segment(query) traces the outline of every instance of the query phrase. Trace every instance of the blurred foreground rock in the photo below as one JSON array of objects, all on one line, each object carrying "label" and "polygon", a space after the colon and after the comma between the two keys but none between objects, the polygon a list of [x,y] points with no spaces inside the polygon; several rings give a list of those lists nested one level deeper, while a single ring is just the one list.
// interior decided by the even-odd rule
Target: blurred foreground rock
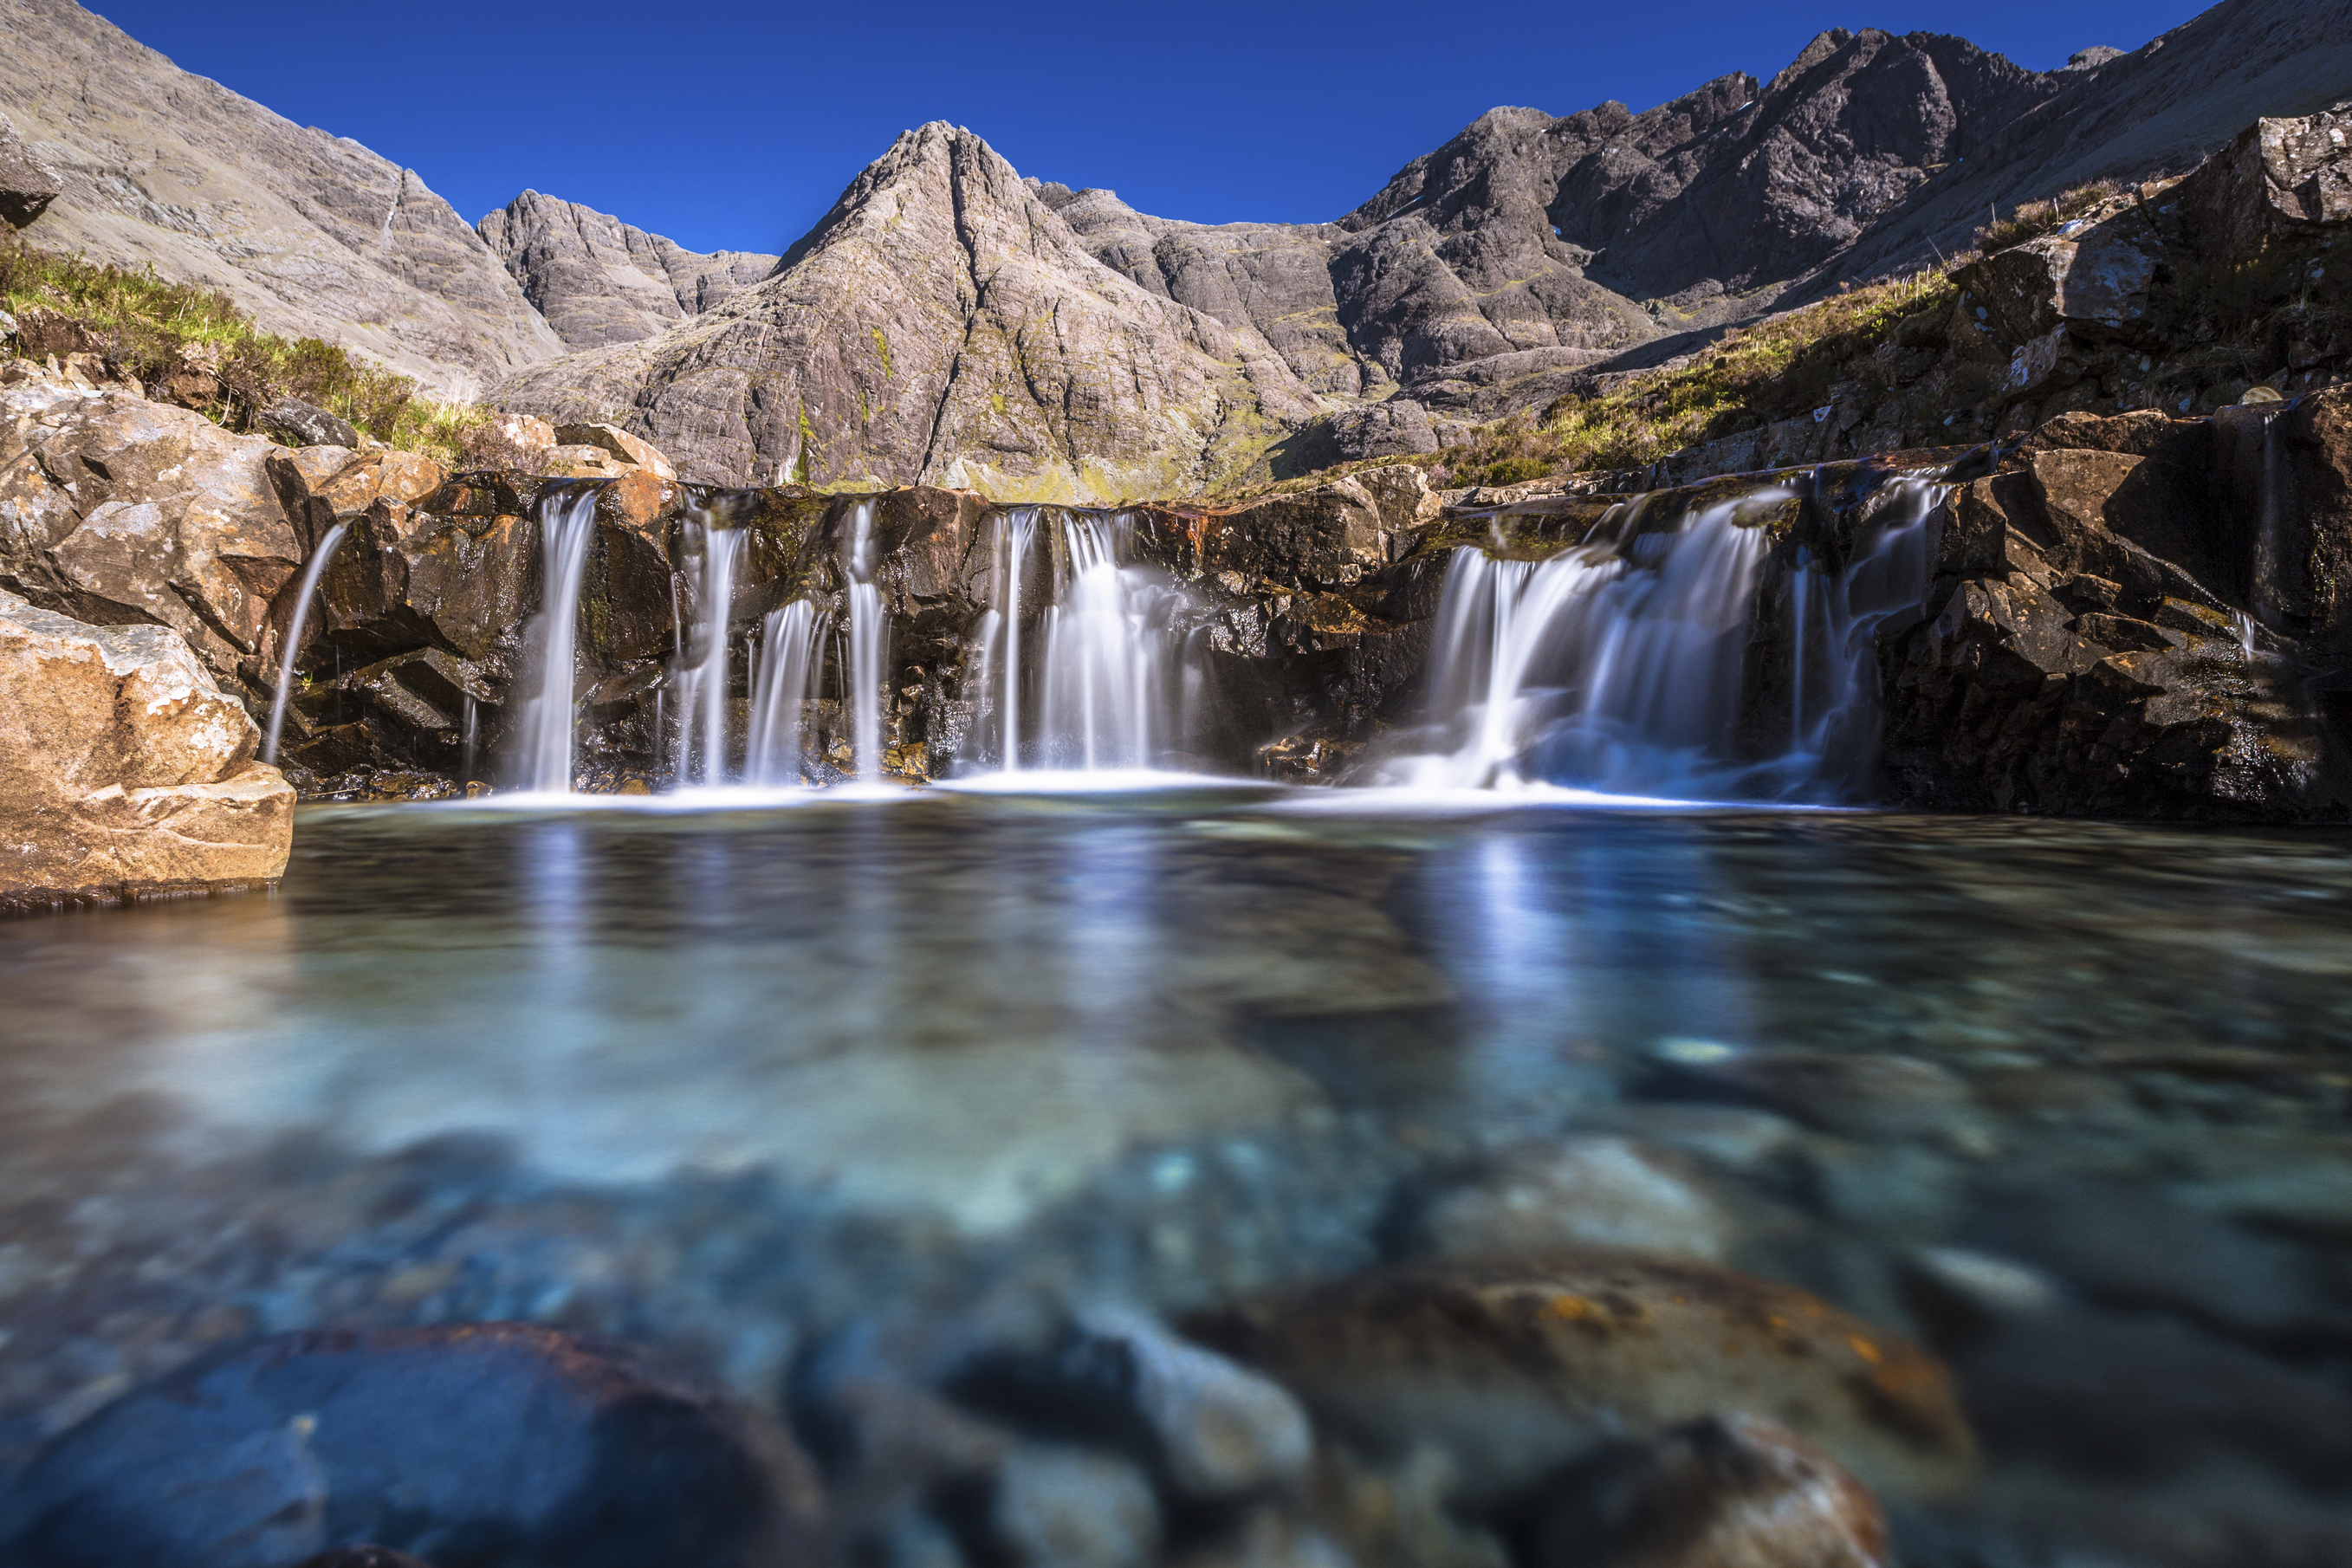
[{"label": "blurred foreground rock", "polygon": [[371,1546],[462,1568],[774,1568],[816,1562],[820,1495],[804,1464],[783,1433],[728,1404],[670,1381],[625,1349],[524,1323],[489,1323],[426,1330],[286,1334],[207,1358],[114,1404],[47,1445],[0,1495],[0,1552],[23,1568],[101,1568],[164,1563],[257,1568],[296,1564],[329,1549]]}]

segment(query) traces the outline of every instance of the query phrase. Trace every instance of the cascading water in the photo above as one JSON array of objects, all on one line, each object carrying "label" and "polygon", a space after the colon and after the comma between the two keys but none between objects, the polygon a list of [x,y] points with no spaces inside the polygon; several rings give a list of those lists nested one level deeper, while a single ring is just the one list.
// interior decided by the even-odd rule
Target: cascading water
[{"label": "cascading water", "polygon": [[848,674],[854,763],[860,783],[879,783],[882,759],[882,729],[880,710],[887,653],[887,621],[879,584],[876,578],[877,563],[874,535],[875,502],[867,499],[853,503],[842,563],[848,612],[850,653]]},{"label": "cascading water", "polygon": [[[1182,635],[1177,624],[1182,599],[1164,578],[1140,566],[1121,563],[1134,523],[1128,515],[1021,507],[997,518],[990,607],[977,633],[978,687],[989,710],[974,731],[968,759],[1003,774],[1031,767],[1097,773],[1154,768],[1181,739]],[[1045,591],[1034,604],[1024,603],[1039,548],[1046,551]]]},{"label": "cascading water", "polygon": [[736,578],[746,536],[740,530],[720,526],[707,510],[688,520],[689,563],[695,610],[691,640],[681,637],[678,711],[674,746],[674,777],[678,784],[721,784],[727,781],[727,699],[730,684],[729,621]]},{"label": "cascading water", "polygon": [[282,651],[277,686],[273,695],[269,721],[259,757],[266,763],[275,763],[294,674],[294,667],[319,580],[350,527],[346,523],[337,522],[322,536],[305,567],[298,590],[296,605]]},{"label": "cascading water", "polygon": [[1432,662],[1429,749],[1391,760],[1373,782],[1423,788],[1490,789],[1546,783],[1631,795],[1801,797],[1836,784],[1831,775],[1867,751],[1875,699],[1874,634],[1888,618],[1917,605],[1926,588],[1925,522],[1941,490],[1930,484],[1900,480],[1852,563],[1832,573],[1798,549],[1788,565],[1790,729],[1785,745],[1763,757],[1740,743],[1756,608],[1773,541],[1761,517],[1797,493],[1783,486],[1766,487],[1663,521],[1651,514],[1666,498],[1645,496],[1612,510],[1586,543],[1539,563],[1499,559],[1473,545],[1455,552],[1442,595]]},{"label": "cascading water", "polygon": [[515,773],[523,789],[537,793],[568,793],[572,790],[575,712],[574,693],[579,598],[588,554],[594,534],[596,504],[602,483],[552,486],[539,500],[542,572],[541,607],[528,636],[524,690]]},{"label": "cascading water", "polygon": [[766,786],[802,784],[803,714],[822,669],[821,647],[824,625],[814,602],[800,598],[768,616],[763,622],[759,661],[753,676],[752,709],[747,747],[746,772],[751,783]]}]

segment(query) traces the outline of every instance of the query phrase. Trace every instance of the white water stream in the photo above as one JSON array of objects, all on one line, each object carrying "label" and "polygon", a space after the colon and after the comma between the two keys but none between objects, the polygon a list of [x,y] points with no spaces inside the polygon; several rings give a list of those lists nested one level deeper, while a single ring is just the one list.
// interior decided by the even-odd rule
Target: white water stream
[{"label": "white water stream", "polygon": [[276,689],[273,694],[270,716],[259,760],[266,763],[275,763],[294,676],[294,668],[319,580],[350,527],[338,521],[322,536],[304,569],[299,588],[296,605],[282,649]]},{"label": "white water stream", "polygon": [[[990,606],[975,635],[974,683],[986,707],[967,746],[967,761],[1002,776],[1037,769],[1098,773],[1153,769],[1182,744],[1183,636],[1175,620],[1181,598],[1163,575],[1121,558],[1131,555],[1132,517],[1061,509],[1018,508],[997,516]],[[1046,564],[1043,584],[1035,584],[1032,563],[1043,550]],[[1024,603],[1024,588],[1043,586],[1038,600]]]},{"label": "white water stream", "polygon": [[520,685],[525,693],[514,768],[520,786],[533,793],[569,793],[572,786],[578,610],[585,564],[595,531],[595,509],[601,485],[564,485],[541,496],[539,505],[542,575],[541,607],[527,636],[526,668]]},{"label": "white water stream", "polygon": [[1754,521],[1757,507],[1790,499],[1793,491],[1771,488],[1687,512],[1662,530],[1642,514],[1661,499],[1642,497],[1602,521],[1594,542],[1538,563],[1497,558],[1475,546],[1456,551],[1442,596],[1431,663],[1429,723],[1418,752],[1391,759],[1372,782],[1427,790],[1497,789],[1554,784],[1624,795],[1816,797],[1871,740],[1876,692],[1874,634],[1888,617],[1917,605],[1925,590],[1925,521],[1938,489],[1908,482],[1887,506],[1861,556],[1835,574],[1800,558],[1790,576],[1790,732],[1785,748],[1765,758],[1743,754],[1738,737],[1757,600],[1772,537]]},{"label": "white water stream", "polygon": [[673,746],[674,777],[677,784],[720,784],[728,780],[727,698],[730,687],[729,624],[735,583],[747,535],[738,529],[719,527],[708,510],[688,519],[689,571],[695,611],[690,637],[680,635],[678,715]]}]

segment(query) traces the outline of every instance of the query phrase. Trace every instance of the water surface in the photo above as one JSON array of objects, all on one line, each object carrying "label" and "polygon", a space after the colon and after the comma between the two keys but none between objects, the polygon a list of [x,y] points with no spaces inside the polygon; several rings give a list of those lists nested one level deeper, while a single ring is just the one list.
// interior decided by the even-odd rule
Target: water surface
[{"label": "water surface", "polygon": [[[799,1348],[872,1314],[950,1314],[994,1292],[1042,1289],[1177,1311],[1445,1243],[1401,1222],[1432,1191],[1575,1138],[1618,1137],[1657,1152],[1717,1215],[1719,1261],[1805,1287],[1950,1354],[1992,1462],[1969,1500],[1904,1524],[1921,1560],[2042,1562],[2060,1548],[2160,1563],[2182,1529],[2285,1528],[2352,1542],[2352,837],[1839,813],[1560,805],[1402,812],[1380,797],[1202,786],[1096,795],[952,793],[708,810],[310,807],[278,894],[0,922],[0,1447],[18,1450],[207,1343],[292,1327],[530,1317],[656,1342],[766,1402]],[[1952,1279],[1990,1266],[2032,1300],[2023,1324],[1979,1322]],[[2052,1393],[2091,1355],[2106,1395]]]}]

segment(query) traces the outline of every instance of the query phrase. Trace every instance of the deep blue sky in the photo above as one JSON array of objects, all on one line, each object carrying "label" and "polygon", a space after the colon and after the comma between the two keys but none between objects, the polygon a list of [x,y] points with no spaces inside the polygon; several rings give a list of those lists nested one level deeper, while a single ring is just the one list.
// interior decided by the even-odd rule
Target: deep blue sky
[{"label": "deep blue sky", "polygon": [[96,0],[92,7],[147,45],[296,121],[352,137],[417,172],[471,221],[529,186],[602,209],[692,247],[780,250],[822,216],[849,180],[903,129],[938,118],[971,126],[1026,175],[1113,188],[1141,211],[1201,221],[1329,219],[1371,195],[1399,168],[1498,103],[1569,113],[1612,98],[1642,110],[1735,69],[1769,77],[1831,26],[1954,32],[2037,69],[2096,43],[2133,49],[2204,8],[2197,0],[1558,0],[1512,5],[1204,0],[1170,4],[761,4],[411,0],[398,5],[320,6],[312,0],[245,0],[233,8],[179,0]]}]

